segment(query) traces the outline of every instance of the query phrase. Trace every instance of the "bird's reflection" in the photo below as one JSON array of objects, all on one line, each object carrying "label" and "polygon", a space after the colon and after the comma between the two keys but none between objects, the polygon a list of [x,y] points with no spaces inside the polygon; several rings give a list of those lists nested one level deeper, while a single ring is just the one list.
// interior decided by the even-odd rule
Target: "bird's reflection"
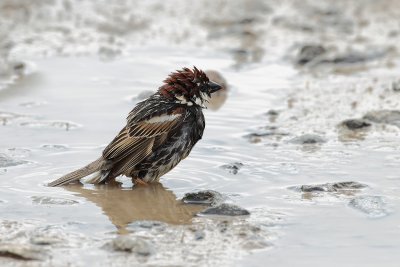
[{"label": "bird's reflection", "polygon": [[146,186],[136,186],[132,188],[126,189],[114,184],[100,185],[95,187],[95,189],[89,189],[85,188],[81,185],[74,185],[66,186],[65,189],[74,192],[99,206],[103,212],[116,227],[121,235],[128,233],[126,226],[132,222],[142,220],[160,221],[172,224],[190,224],[194,215],[206,207],[199,205],[189,205],[177,200],[173,192],[165,188],[159,183],[153,183]]}]

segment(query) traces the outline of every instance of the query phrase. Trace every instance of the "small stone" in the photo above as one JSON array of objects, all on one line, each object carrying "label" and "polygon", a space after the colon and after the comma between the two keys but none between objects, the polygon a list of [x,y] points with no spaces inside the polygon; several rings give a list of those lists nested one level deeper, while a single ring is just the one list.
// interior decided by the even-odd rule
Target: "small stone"
[{"label": "small stone", "polygon": [[77,204],[80,202],[73,200],[61,198],[57,198],[42,196],[32,196],[31,199],[32,199],[32,203],[42,205],[72,205]]},{"label": "small stone", "polygon": [[112,248],[116,251],[122,251],[127,252],[134,253],[141,256],[149,256],[154,253],[154,249],[151,246],[147,241],[141,238],[132,238],[128,236],[119,236],[112,241]]},{"label": "small stone", "polygon": [[279,131],[277,127],[273,126],[267,126],[269,127],[264,127],[257,132],[251,133],[244,136],[244,138],[248,139],[250,143],[258,143],[262,141],[263,139],[268,137],[272,138],[279,139],[285,136],[287,136],[290,134],[288,133]]},{"label": "small stone", "polygon": [[327,141],[323,138],[317,135],[311,134],[305,134],[300,136],[299,136],[292,139],[288,142],[295,144],[308,145],[317,144],[321,144],[326,142]]},{"label": "small stone", "polygon": [[240,170],[243,165],[243,163],[238,162],[234,162],[234,163],[223,165],[220,167],[229,171],[229,173],[236,174],[237,174],[239,170]]},{"label": "small stone", "polygon": [[37,245],[51,245],[59,243],[61,243],[63,240],[57,237],[53,236],[36,235],[31,237],[30,240],[31,243]]},{"label": "small stone", "polygon": [[367,185],[352,181],[348,181],[344,182],[328,183],[323,184],[309,185],[302,185],[298,187],[291,187],[290,189],[303,192],[336,192],[346,190],[357,190],[362,189],[367,187]]},{"label": "small stone", "polygon": [[300,50],[297,56],[296,63],[299,65],[304,65],[310,62],[315,60],[321,56],[322,55],[326,53],[326,49],[323,46],[319,45],[304,45]]},{"label": "small stone", "polygon": [[374,218],[378,218],[386,216],[389,214],[386,203],[383,197],[379,196],[360,196],[355,198],[354,198],[349,202],[349,206],[364,213],[369,217]]},{"label": "small stone", "polygon": [[44,259],[46,255],[45,250],[44,250],[39,247],[33,245],[23,244],[4,243],[0,243],[0,256],[26,260],[40,260]]},{"label": "small stone", "polygon": [[250,215],[250,212],[238,206],[231,204],[224,203],[217,206],[211,207],[204,210],[197,215],[212,215],[231,216],[241,216]]},{"label": "small stone", "polygon": [[279,112],[275,110],[272,109],[270,110],[266,113],[266,115],[271,116],[278,116],[279,114]]},{"label": "small stone", "polygon": [[395,92],[400,92],[400,80],[393,82],[392,83],[392,90]]},{"label": "small stone", "polygon": [[224,199],[223,195],[216,191],[210,190],[206,190],[204,191],[200,191],[192,193],[186,193],[182,199],[183,202],[187,204],[191,204],[210,205],[215,205],[222,202],[225,198]]},{"label": "small stone", "polygon": [[357,130],[366,128],[371,126],[371,122],[370,124],[368,121],[361,119],[350,119],[342,122],[341,125],[345,127],[350,130]]}]

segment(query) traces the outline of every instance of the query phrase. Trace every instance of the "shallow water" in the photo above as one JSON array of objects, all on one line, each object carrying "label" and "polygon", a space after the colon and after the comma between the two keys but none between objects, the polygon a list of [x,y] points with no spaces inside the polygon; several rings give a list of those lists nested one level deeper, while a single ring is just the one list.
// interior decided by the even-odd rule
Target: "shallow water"
[{"label": "shallow water", "polygon": [[[367,63],[333,66],[324,65],[316,69],[297,68],[284,56],[291,47],[278,38],[293,30],[292,42],[326,33],[309,33],[300,31],[283,18],[291,8],[282,13],[285,5],[272,8],[275,14],[274,27],[248,46],[252,53],[264,37],[267,56],[255,60],[239,59],[235,53],[221,51],[218,45],[200,48],[151,45],[126,49],[126,55],[107,60],[91,55],[67,57],[53,56],[45,58],[31,55],[24,57],[31,70],[0,91],[0,150],[0,242],[34,246],[39,249],[40,260],[25,262],[0,256],[0,264],[16,265],[85,266],[96,260],[103,265],[145,264],[150,265],[235,266],[307,266],[397,266],[399,245],[400,159],[399,127],[394,123],[374,123],[366,130],[346,130],[338,126],[343,120],[361,117],[373,110],[399,110],[399,93],[391,89],[392,82],[398,80],[399,62],[397,55]],[[110,185],[96,187],[89,185],[60,188],[47,188],[46,183],[95,159],[123,125],[126,117],[142,92],[155,90],[168,73],[180,67],[194,65],[220,71],[230,86],[227,100],[218,111],[206,110],[206,132],[188,158],[161,179],[161,183],[146,187],[134,188],[128,179],[121,178],[121,187]],[[223,218],[194,217],[204,206],[186,205],[179,201],[187,192],[212,189],[222,193],[228,200],[250,211],[249,217],[231,219]],[[328,192],[299,192],[291,187],[346,181],[353,181],[368,185],[363,189]],[[148,254],[120,252],[108,246],[119,234],[145,240],[150,248]],[[340,36],[349,24],[339,15],[332,15],[336,20],[331,35]],[[215,20],[204,26],[211,36],[221,27]],[[235,24],[220,43],[231,43],[229,37],[239,26]],[[372,22],[366,32],[375,34],[376,28]],[[304,134],[315,141],[303,144]],[[362,10],[367,14],[371,5]],[[371,40],[365,46],[377,43]],[[393,63],[388,68],[386,61]]]}]

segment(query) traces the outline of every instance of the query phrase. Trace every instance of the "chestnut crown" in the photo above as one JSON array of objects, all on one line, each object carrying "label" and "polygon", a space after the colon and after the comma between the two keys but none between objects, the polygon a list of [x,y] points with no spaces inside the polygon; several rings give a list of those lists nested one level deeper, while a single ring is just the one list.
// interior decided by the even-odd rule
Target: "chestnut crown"
[{"label": "chestnut crown", "polygon": [[218,84],[212,81],[210,81],[206,74],[202,71],[193,66],[193,69],[185,68],[172,73],[163,81],[164,85],[159,88],[158,92],[165,97],[178,103],[189,105],[198,105],[204,108],[204,102],[208,102],[211,94],[223,88]]}]

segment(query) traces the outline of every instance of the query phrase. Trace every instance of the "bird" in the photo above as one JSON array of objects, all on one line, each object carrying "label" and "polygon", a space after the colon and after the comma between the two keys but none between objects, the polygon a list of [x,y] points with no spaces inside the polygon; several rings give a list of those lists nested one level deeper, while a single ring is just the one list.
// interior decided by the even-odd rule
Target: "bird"
[{"label": "bird", "polygon": [[124,175],[131,178],[134,185],[146,185],[153,182],[158,182],[160,178],[174,168],[179,162],[187,157],[197,142],[202,138],[205,127],[205,121],[203,110],[211,99],[211,95],[222,88],[219,84],[209,79],[205,73],[194,65],[192,69],[185,67],[169,74],[157,91],[146,99],[138,103],[128,115],[126,120],[126,124],[109,145],[105,147],[100,157],[84,167],[63,176],[49,183],[49,187],[60,186],[76,182],[84,177],[85,183],[102,184],[114,181],[117,176]]}]

